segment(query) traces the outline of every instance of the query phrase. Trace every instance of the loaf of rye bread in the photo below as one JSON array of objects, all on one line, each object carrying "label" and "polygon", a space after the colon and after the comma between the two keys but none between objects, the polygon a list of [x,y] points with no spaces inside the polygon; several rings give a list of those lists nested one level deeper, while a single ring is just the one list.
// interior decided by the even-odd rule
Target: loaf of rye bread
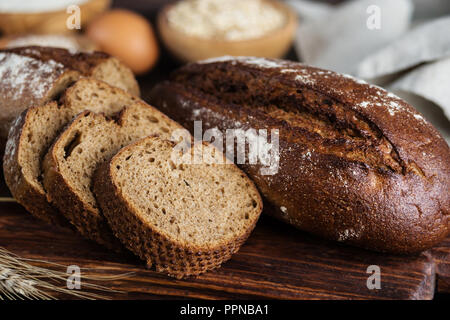
[{"label": "loaf of rye bread", "polygon": [[21,112],[30,107],[42,105],[58,97],[68,86],[81,77],[90,77],[98,79],[127,91],[134,95],[139,95],[139,87],[131,70],[116,59],[104,53],[98,52],[72,54],[66,49],[32,46],[0,50],[0,157],[3,153],[7,136],[12,122]]},{"label": "loaf of rye bread", "polygon": [[187,65],[174,72],[170,80],[155,87],[151,94],[151,103],[192,131],[195,120],[202,120],[203,130],[217,127],[225,134],[225,129],[279,129],[279,166],[274,175],[261,175],[262,165],[245,163],[240,166],[255,183],[273,209],[268,211],[276,217],[310,233],[361,247],[384,252],[403,253],[419,252],[433,246],[449,235],[450,225],[450,151],[448,145],[434,127],[406,102],[383,89],[348,76],[287,61],[247,57],[222,57]]}]

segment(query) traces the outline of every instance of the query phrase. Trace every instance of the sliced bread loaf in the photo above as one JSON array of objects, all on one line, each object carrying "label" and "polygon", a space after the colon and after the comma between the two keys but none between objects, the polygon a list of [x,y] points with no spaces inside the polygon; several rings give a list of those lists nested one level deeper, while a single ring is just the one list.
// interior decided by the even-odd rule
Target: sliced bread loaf
[{"label": "sliced bread loaf", "polygon": [[147,137],[122,149],[111,160],[98,167],[94,181],[94,191],[101,207],[115,235],[124,243],[126,247],[146,261],[148,266],[155,266],[156,270],[178,278],[199,274],[211,269],[218,267],[240,248],[255,226],[262,209],[262,201],[255,186],[242,171],[233,164],[226,161],[225,157],[212,146],[205,143],[195,145],[204,147],[198,154],[207,155],[210,160],[193,164],[186,163],[182,157],[174,157],[174,143],[155,137]]},{"label": "sliced bread loaf", "polygon": [[59,105],[55,102],[51,102],[45,105],[30,108],[22,113],[14,123],[8,139],[3,166],[5,180],[13,196],[22,205],[33,215],[49,223],[64,224],[65,220],[47,200],[46,193],[41,181],[41,161],[53,141],[64,126],[77,114],[85,110],[91,110],[97,112],[103,112],[109,116],[121,110],[125,106],[133,103],[139,99],[120,89],[112,87],[105,83],[94,79],[82,78],[66,91],[63,97],[64,105]]},{"label": "sliced bread loaf", "polygon": [[90,112],[84,112],[78,115],[54,142],[43,162],[43,183],[49,199],[84,236],[106,246],[110,246],[113,236],[103,216],[100,211],[92,191],[92,177],[97,166],[111,157],[124,146],[140,138],[154,134],[169,138],[174,129],[180,129],[180,126],[152,107],[140,101],[122,110],[116,119],[110,119],[101,114]]},{"label": "sliced bread loaf", "polygon": [[59,97],[67,87],[81,77],[89,77],[104,81],[109,84],[122,89],[134,95],[139,96],[139,86],[131,70],[113,57],[101,52],[71,54],[68,50],[57,48],[32,46],[0,50],[0,155],[2,157],[11,123],[25,110],[30,107],[42,105]]}]

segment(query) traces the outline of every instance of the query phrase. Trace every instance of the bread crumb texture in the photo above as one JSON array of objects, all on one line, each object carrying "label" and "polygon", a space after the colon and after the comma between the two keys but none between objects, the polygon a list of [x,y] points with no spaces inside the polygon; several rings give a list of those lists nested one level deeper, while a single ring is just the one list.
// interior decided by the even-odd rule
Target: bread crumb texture
[{"label": "bread crumb texture", "polygon": [[203,148],[202,153],[209,156],[209,161],[198,164],[187,164],[177,160],[173,153],[173,143],[156,137],[148,137],[121,150],[100,173],[101,177],[95,180],[95,189],[106,216],[116,234],[128,248],[147,261],[148,265],[154,265],[156,269],[177,277],[195,275],[217,267],[239,249],[254,227],[262,209],[262,201],[255,187],[245,174],[234,165],[225,161],[224,156],[209,144],[196,144],[194,148]]}]

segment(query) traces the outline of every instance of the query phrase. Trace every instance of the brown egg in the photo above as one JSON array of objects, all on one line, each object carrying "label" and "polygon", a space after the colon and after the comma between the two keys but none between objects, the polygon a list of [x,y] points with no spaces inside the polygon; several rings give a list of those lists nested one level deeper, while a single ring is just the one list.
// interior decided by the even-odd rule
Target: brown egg
[{"label": "brown egg", "polygon": [[159,52],[157,43],[153,29],[149,22],[142,16],[136,13],[126,10],[120,9],[114,9],[103,14],[88,25],[86,34],[91,39],[98,44],[102,51],[117,57],[132,69],[136,74],[140,74],[144,73],[152,68],[157,60]]},{"label": "brown egg", "polygon": [[6,48],[8,43],[11,40],[7,37],[1,37],[0,40],[0,49]]}]

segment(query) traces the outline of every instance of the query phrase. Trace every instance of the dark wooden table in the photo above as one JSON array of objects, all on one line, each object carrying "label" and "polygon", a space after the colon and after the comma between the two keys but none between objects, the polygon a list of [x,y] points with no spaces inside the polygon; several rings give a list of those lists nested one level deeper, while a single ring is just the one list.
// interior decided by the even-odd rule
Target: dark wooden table
[{"label": "dark wooden table", "polygon": [[[258,223],[256,229],[238,253],[221,268],[198,277],[181,280],[173,279],[145,268],[143,262],[131,255],[120,255],[109,251],[69,230],[47,225],[35,219],[16,203],[0,203],[0,245],[21,257],[42,260],[60,264],[64,266],[76,265],[89,274],[107,276],[130,272],[136,273],[129,278],[99,283],[124,293],[102,293],[106,297],[113,299],[187,299],[191,298],[212,299],[367,299],[432,299],[436,291],[443,293],[450,293],[450,238],[438,247],[418,255],[409,257],[380,254],[325,241],[306,234],[264,215]],[[381,268],[381,289],[369,290],[366,284],[369,276],[367,269],[372,264]],[[3,184],[0,194],[5,197],[9,194]],[[32,263],[40,266],[49,267],[44,263]],[[69,298],[62,295],[56,295],[60,298]]]},{"label": "dark wooden table", "polygon": [[[318,239],[263,215],[249,240],[233,258],[219,269],[195,278],[176,280],[146,269],[141,261],[131,255],[127,256],[115,254],[91,242],[68,230],[49,226],[31,217],[22,207],[14,203],[0,203],[0,245],[23,257],[55,262],[66,266],[75,264],[95,275],[113,275],[133,271],[135,275],[126,279],[111,281],[104,285],[124,293],[104,294],[110,299],[186,299],[193,298],[216,299],[242,299],[265,298],[294,299],[417,299],[448,298],[450,291],[450,238],[438,247],[418,255],[409,257],[379,254]],[[147,100],[147,94],[154,84],[166,78],[178,64],[163,48],[158,66],[145,76],[139,77],[143,98]],[[154,21],[155,11],[164,1],[115,1],[116,6],[132,7]],[[368,277],[367,268],[372,264],[381,268],[381,289],[368,290],[366,283]],[[7,196],[8,192],[5,186],[0,184],[0,196]],[[292,49],[288,55],[288,59],[297,60],[295,53]]]}]

